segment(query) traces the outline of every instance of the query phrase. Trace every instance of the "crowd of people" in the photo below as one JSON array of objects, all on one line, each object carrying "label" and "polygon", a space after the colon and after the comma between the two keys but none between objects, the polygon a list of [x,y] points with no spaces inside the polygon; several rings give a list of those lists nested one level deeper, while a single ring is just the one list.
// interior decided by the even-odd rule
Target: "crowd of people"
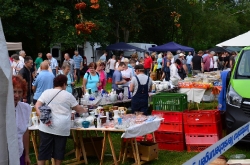
[{"label": "crowd of people", "polygon": [[168,81],[172,78],[181,80],[190,74],[195,75],[199,73],[233,68],[237,54],[235,51],[230,56],[228,52],[218,54],[212,51],[199,51],[196,56],[189,52],[185,56],[185,52],[178,50],[174,56],[171,52],[158,53],[154,52],[153,53],[145,52],[144,57],[138,57],[137,53],[132,54],[130,59],[125,57],[121,53],[118,58],[114,55],[109,59],[106,51],[97,62],[92,62],[87,65],[86,57],[82,57],[77,50],[75,51],[72,59],[68,53],[64,53],[64,60],[60,68],[57,61],[50,53],[46,54],[46,60],[43,60],[43,54],[40,52],[34,62],[30,56],[26,56],[25,51],[21,51],[17,54],[11,55],[11,67],[13,71],[13,79],[14,100],[16,112],[16,120],[18,131],[18,136],[20,159],[21,164],[30,164],[29,155],[29,141],[28,126],[31,109],[29,104],[34,103],[37,114],[40,115],[40,107],[45,104],[49,104],[52,111],[53,127],[49,127],[41,122],[39,126],[40,134],[39,159],[38,164],[42,165],[46,162],[44,161],[54,157],[56,164],[60,164],[63,159],[67,136],[69,136],[70,124],[70,118],[72,109],[82,113],[87,111],[77,104],[79,103],[73,95],[74,86],[80,83],[82,77],[82,91],[84,95],[86,92],[95,93],[106,89],[107,80],[112,78],[112,89],[118,94],[122,92],[126,89],[132,94],[131,106],[132,112],[140,111],[147,115],[148,107],[148,92],[151,91],[153,80],[164,80]]}]

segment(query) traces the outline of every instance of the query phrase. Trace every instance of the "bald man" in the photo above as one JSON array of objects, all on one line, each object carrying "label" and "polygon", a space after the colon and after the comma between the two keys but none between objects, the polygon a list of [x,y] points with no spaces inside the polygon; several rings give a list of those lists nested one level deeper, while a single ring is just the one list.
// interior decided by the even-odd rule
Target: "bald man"
[{"label": "bald man", "polygon": [[46,56],[50,63],[50,66],[55,77],[58,73],[58,63],[56,59],[52,57],[52,54],[51,53],[47,53]]},{"label": "bald man", "polygon": [[33,103],[35,105],[38,99],[45,90],[53,88],[53,81],[54,77],[55,77],[53,73],[49,72],[48,69],[49,67],[47,62],[42,62],[40,66],[41,71],[39,73],[34,80],[32,84],[32,88],[34,92]]}]

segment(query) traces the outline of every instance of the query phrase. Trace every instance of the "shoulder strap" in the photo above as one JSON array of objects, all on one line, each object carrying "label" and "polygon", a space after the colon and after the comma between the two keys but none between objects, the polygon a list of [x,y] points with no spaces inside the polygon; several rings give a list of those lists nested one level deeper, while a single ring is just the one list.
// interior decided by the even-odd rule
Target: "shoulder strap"
[{"label": "shoulder strap", "polygon": [[138,85],[141,85],[139,80],[137,76],[135,75],[136,80],[137,78]]},{"label": "shoulder strap", "polygon": [[59,94],[62,90],[60,90],[49,102],[47,105]]}]

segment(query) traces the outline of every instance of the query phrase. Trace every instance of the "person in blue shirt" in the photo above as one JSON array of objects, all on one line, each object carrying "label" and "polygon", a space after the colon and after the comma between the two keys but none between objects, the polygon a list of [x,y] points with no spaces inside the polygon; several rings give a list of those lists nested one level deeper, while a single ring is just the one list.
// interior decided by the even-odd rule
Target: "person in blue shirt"
[{"label": "person in blue shirt", "polygon": [[52,57],[52,54],[51,53],[47,53],[46,55],[50,63],[50,66],[52,71],[55,77],[58,73],[58,63],[56,59]]},{"label": "person in blue shirt", "polygon": [[97,66],[96,63],[92,62],[93,63],[90,63],[88,67],[89,67],[89,69],[85,74],[83,79],[83,83],[82,87],[83,93],[86,93],[86,89],[91,89],[91,93],[94,93],[98,91],[97,87],[100,85],[100,77],[98,73],[96,71]]},{"label": "person in blue shirt", "polygon": [[80,75],[81,71],[83,68],[83,59],[81,55],[79,54],[77,50],[75,51],[74,52],[75,56],[74,54],[73,58],[75,66],[74,70],[75,68],[75,75],[73,76],[77,77],[77,83],[81,82],[80,81]]},{"label": "person in blue shirt", "polygon": [[71,66],[69,62],[64,62],[62,68],[62,74],[66,75],[67,77],[67,84],[66,91],[67,91],[72,94],[73,92],[73,88],[75,84],[73,75],[71,74],[70,69],[71,71]]},{"label": "person in blue shirt", "polygon": [[105,53],[100,57],[99,61],[106,63],[107,52],[103,52]]},{"label": "person in blue shirt", "polygon": [[42,62],[40,66],[41,71],[39,73],[33,81],[32,85],[32,89],[34,92],[33,100],[33,104],[35,105],[38,99],[44,91],[48,89],[52,89],[53,87],[54,74],[48,71],[48,67],[49,67],[47,62]]},{"label": "person in blue shirt", "polygon": [[191,69],[192,71],[191,66],[193,56],[192,55],[190,51],[186,57],[187,63],[186,61],[187,65],[187,66],[189,74],[191,74]]},{"label": "person in blue shirt", "polygon": [[164,53],[160,53],[158,56],[157,61],[157,80],[160,80],[162,75],[162,64],[163,60],[162,55]]}]

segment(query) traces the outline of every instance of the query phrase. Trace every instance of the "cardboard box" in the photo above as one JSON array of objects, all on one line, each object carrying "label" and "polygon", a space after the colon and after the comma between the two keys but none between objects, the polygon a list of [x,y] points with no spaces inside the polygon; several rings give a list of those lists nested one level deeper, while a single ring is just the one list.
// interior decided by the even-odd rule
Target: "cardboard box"
[{"label": "cardboard box", "polygon": [[227,163],[229,165],[250,165],[250,159],[229,159]]},{"label": "cardboard box", "polygon": [[[88,156],[97,156],[92,143],[90,138],[83,138],[83,141],[87,157]],[[92,137],[94,145],[97,151],[98,155],[101,155],[103,142],[103,137]]]},{"label": "cardboard box", "polygon": [[[140,159],[146,161],[150,161],[158,158],[158,153],[159,149],[158,148],[158,144],[156,143],[150,142],[144,141],[146,142],[142,142],[138,143],[138,149],[140,157]],[[133,158],[133,155],[132,148],[129,148],[127,151],[127,157]]]}]

